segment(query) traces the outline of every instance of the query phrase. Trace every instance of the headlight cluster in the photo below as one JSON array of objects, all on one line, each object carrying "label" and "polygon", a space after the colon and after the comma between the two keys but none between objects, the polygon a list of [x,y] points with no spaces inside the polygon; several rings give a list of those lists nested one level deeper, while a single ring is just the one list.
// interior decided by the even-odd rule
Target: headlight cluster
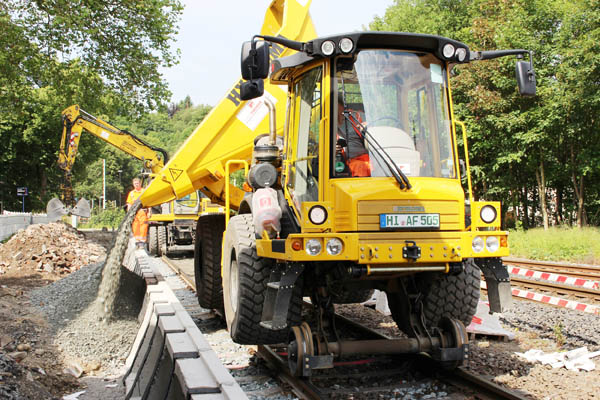
[{"label": "headlight cluster", "polygon": [[472,242],[472,248],[475,253],[480,253],[486,248],[488,252],[493,253],[499,249],[500,245],[500,241],[498,237],[494,236],[488,236],[484,238],[476,235]]},{"label": "headlight cluster", "polygon": [[[338,42],[337,47],[341,53],[346,54],[350,53],[354,49],[354,45],[353,41],[349,38],[343,38]],[[331,40],[325,40],[321,45],[321,52],[326,56],[331,56],[335,52],[336,48],[336,43]]]},{"label": "headlight cluster", "polygon": [[454,59],[458,61],[458,62],[462,62],[466,61],[467,57],[467,49],[461,47],[457,48],[451,43],[448,43],[443,46],[442,51],[442,55],[447,59]]},{"label": "headlight cluster", "polygon": [[[340,239],[336,238],[331,238],[326,240],[326,244],[325,246],[327,254],[332,256],[336,256],[340,254],[343,250],[343,243]],[[323,245],[322,244],[322,240],[314,238],[312,239],[308,239],[305,244],[305,249],[306,253],[310,256],[316,256],[321,254]]]}]

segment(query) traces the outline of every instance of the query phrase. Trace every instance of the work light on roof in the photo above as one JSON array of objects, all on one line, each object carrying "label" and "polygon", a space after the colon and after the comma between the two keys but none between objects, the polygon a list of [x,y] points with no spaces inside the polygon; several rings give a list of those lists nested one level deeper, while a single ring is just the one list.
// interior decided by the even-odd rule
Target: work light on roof
[{"label": "work light on roof", "polygon": [[333,54],[335,50],[335,45],[333,41],[332,41],[329,40],[322,43],[321,48],[322,53],[326,56],[329,56]]},{"label": "work light on roof", "polygon": [[451,58],[454,56],[455,52],[455,48],[452,44],[448,43],[443,47],[443,56],[447,58]]},{"label": "work light on roof", "polygon": [[345,53],[349,53],[352,51],[353,47],[353,43],[351,39],[349,38],[342,38],[339,43],[339,47],[342,52]]},{"label": "work light on roof", "polygon": [[456,51],[456,57],[459,62],[461,62],[465,61],[467,53],[466,49],[464,48],[458,48]]}]

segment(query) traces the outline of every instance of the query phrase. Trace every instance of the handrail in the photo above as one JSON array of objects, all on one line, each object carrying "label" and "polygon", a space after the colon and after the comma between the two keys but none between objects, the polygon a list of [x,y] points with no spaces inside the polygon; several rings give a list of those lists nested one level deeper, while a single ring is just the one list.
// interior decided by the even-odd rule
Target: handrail
[{"label": "handrail", "polygon": [[[473,199],[472,184],[470,172],[470,164],[468,152],[467,135],[466,128],[464,122],[455,120],[452,123],[460,125],[462,129],[463,143],[465,155],[465,159],[467,176],[469,201],[469,204],[472,208],[473,204]],[[472,223],[471,225],[471,230],[474,230]]]},{"label": "handrail", "polygon": [[235,164],[242,164],[244,167],[246,177],[248,173],[248,162],[244,160],[227,160],[225,167],[225,228],[227,228],[230,216],[230,201],[229,190],[230,182],[229,184],[230,174],[230,165]]}]

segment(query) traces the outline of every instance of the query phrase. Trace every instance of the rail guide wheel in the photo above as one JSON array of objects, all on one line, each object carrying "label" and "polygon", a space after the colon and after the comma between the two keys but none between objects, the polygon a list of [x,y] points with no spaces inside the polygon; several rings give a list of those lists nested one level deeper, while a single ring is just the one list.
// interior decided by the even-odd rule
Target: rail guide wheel
[{"label": "rail guide wheel", "polygon": [[320,355],[315,355],[315,343],[313,339],[313,334],[309,325],[305,321],[299,326],[293,326],[289,332],[288,357],[288,364],[291,374],[295,376],[309,377],[313,369],[333,368],[333,355],[324,354]]},{"label": "rail guide wheel", "polygon": [[457,319],[442,317],[438,325],[439,329],[436,330],[440,339],[440,348],[433,352],[433,358],[439,362],[442,368],[450,370],[461,366],[468,357],[469,343],[467,331],[463,323]]}]

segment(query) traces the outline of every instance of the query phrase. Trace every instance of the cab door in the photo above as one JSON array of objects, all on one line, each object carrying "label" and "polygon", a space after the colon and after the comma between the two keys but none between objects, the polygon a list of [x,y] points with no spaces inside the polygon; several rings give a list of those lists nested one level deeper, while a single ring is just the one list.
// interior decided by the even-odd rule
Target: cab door
[{"label": "cab door", "polygon": [[302,203],[306,201],[318,201],[322,195],[319,189],[321,177],[319,172],[322,168],[320,157],[323,140],[323,132],[321,132],[321,123],[323,116],[323,98],[322,94],[323,82],[323,66],[319,65],[307,71],[292,82],[291,115],[286,153],[288,162],[288,172],[286,178],[286,191],[293,204],[298,218],[302,207]]}]

